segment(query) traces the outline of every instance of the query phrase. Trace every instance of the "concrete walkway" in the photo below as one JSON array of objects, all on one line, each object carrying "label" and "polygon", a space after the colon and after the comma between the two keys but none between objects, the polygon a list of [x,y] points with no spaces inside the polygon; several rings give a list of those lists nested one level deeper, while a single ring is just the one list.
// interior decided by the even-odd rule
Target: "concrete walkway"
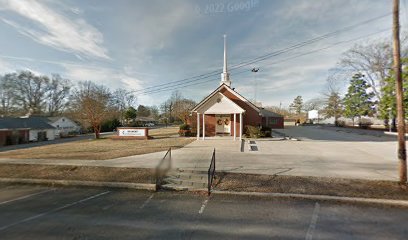
[{"label": "concrete walkway", "polygon": [[[250,151],[248,139],[245,143],[245,152],[240,152],[241,144],[239,140],[234,141],[228,138],[208,138],[204,141],[199,139],[180,149],[172,151],[173,166],[178,168],[208,171],[213,149],[216,148],[216,170],[235,172],[273,175],[278,174],[300,176],[333,177],[378,180],[398,180],[396,153],[396,142],[391,138],[382,138],[374,136],[360,135],[351,133],[339,132],[312,127],[289,127],[281,132],[303,140],[299,141],[282,140],[278,138],[253,140],[258,151]],[[0,163],[24,163],[76,165],[119,167],[155,168],[164,155],[166,151],[108,160],[24,160],[0,159]]]}]

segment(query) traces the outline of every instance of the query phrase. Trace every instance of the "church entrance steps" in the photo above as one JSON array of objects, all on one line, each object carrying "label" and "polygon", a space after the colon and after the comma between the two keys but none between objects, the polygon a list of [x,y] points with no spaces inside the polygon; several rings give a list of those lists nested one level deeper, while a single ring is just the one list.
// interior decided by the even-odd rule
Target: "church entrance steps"
[{"label": "church entrance steps", "polygon": [[206,171],[193,170],[187,169],[188,170],[180,169],[176,169],[167,173],[166,177],[163,179],[165,184],[161,187],[164,189],[175,190],[206,190],[208,182],[208,175]]}]

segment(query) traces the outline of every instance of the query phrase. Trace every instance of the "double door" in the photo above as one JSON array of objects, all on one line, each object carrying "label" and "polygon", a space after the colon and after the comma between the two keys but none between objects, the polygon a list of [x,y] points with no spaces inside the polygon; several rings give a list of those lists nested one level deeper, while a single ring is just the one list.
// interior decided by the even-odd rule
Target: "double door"
[{"label": "double door", "polygon": [[216,134],[230,134],[231,132],[231,119],[230,115],[216,115]]}]

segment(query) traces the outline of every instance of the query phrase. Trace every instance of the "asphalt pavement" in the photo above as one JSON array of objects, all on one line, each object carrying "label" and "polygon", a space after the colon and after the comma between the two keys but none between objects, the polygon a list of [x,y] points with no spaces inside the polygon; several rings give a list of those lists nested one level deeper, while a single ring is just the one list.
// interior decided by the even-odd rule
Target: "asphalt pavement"
[{"label": "asphalt pavement", "polygon": [[151,192],[94,188],[54,188],[26,185],[4,185],[0,186],[0,239],[406,239],[408,235],[406,224],[408,217],[408,209],[361,205],[351,205],[301,200],[261,198],[257,197],[231,196],[215,195],[209,198],[205,195],[171,192]]}]

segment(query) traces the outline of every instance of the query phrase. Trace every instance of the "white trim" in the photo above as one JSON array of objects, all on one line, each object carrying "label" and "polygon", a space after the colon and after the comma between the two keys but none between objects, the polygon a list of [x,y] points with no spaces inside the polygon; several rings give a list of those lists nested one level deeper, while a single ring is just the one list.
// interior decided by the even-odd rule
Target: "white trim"
[{"label": "white trim", "polygon": [[226,88],[229,92],[233,94],[241,100],[248,104],[250,106],[255,110],[260,113],[260,109],[253,104],[238,93],[226,85],[224,84],[221,85],[209,95],[205,98],[192,109],[192,112],[197,112],[197,109],[206,102],[213,96],[217,93],[223,88]]},{"label": "white trim", "polygon": [[201,115],[203,115],[203,135],[202,139],[205,140],[205,113]]},{"label": "white trim", "polygon": [[242,113],[240,113],[240,142],[242,140],[242,136],[243,122]]},{"label": "white trim", "polygon": [[236,115],[234,112],[234,142],[236,139]]},{"label": "white trim", "polygon": [[197,140],[199,140],[200,132],[200,117],[199,119],[200,114],[198,112],[197,114]]},{"label": "white trim", "polygon": [[[196,110],[197,113],[214,114],[226,114],[241,113],[245,112],[245,109],[241,108],[240,106],[230,99],[221,93],[219,91],[218,93],[214,95],[204,104],[198,108]],[[220,99],[220,102],[218,102],[218,99]]]}]

